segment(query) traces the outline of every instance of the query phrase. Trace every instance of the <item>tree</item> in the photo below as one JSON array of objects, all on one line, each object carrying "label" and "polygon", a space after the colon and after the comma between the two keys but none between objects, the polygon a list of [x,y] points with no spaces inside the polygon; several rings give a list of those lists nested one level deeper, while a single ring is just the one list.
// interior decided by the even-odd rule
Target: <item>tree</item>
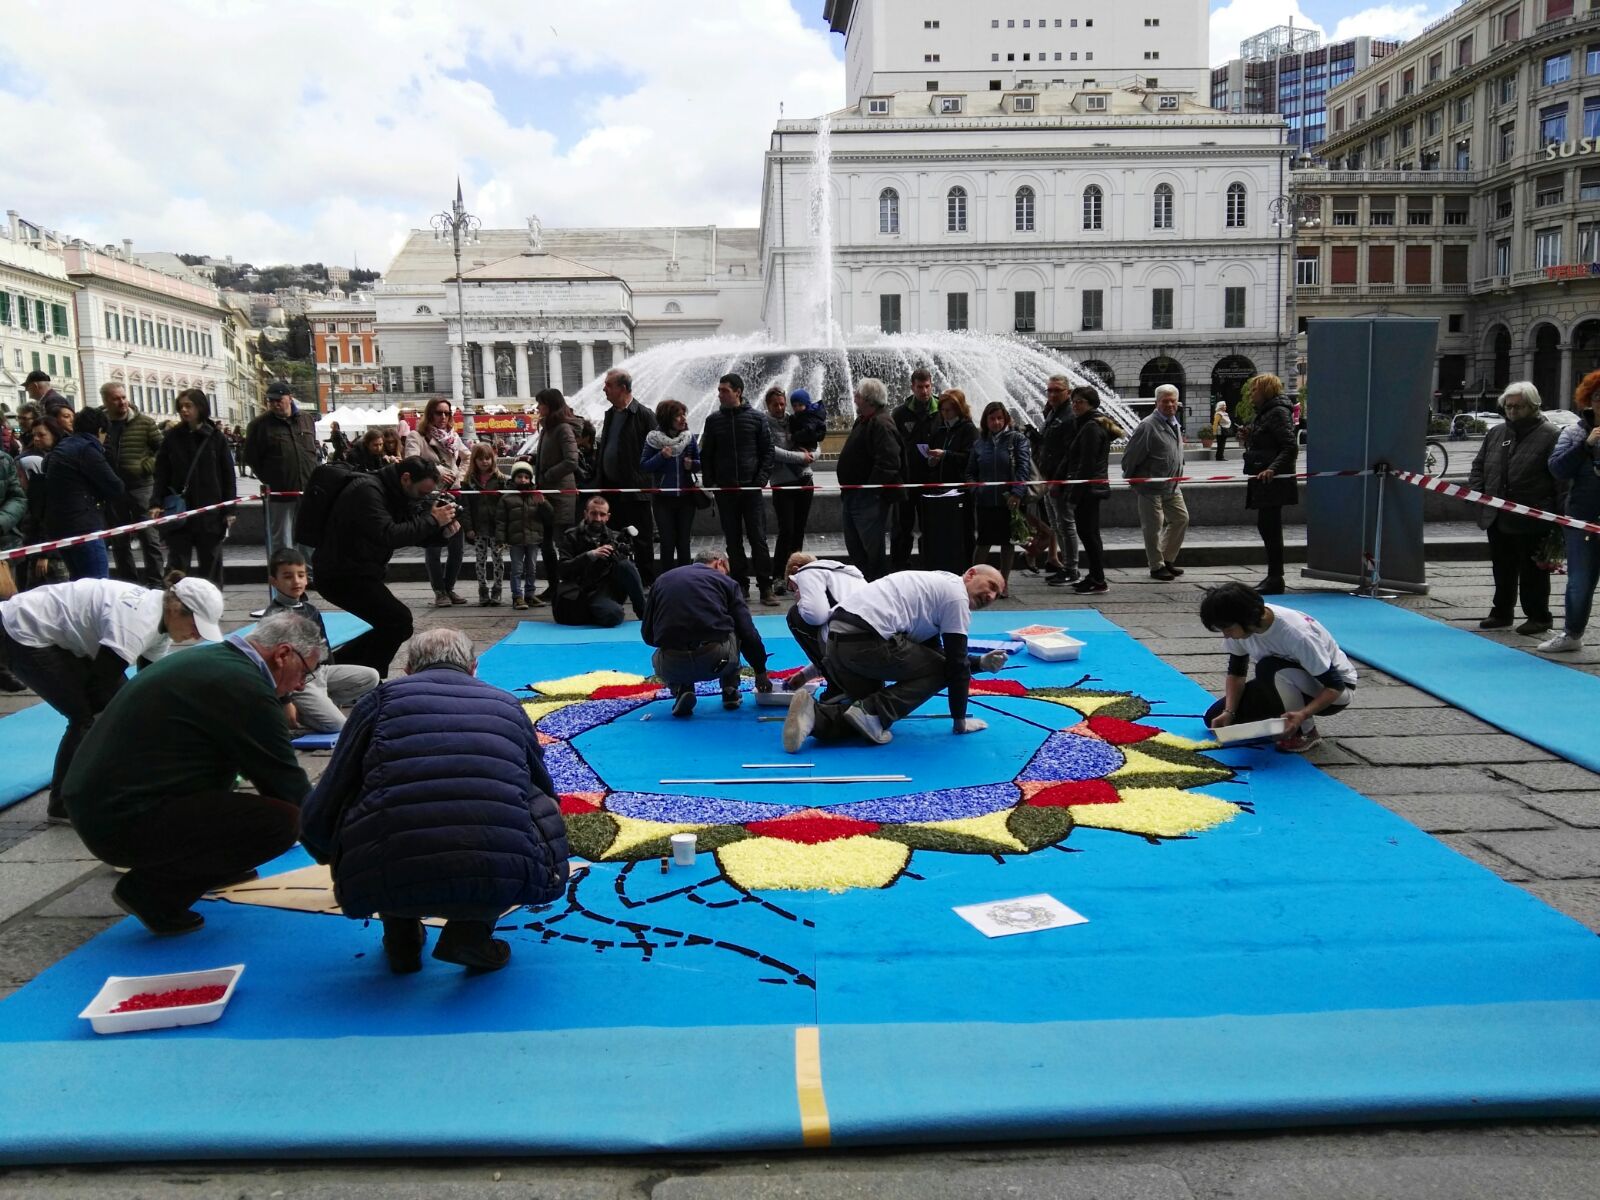
[{"label": "tree", "polygon": [[295,316],[288,323],[288,333],[285,352],[289,359],[307,361],[312,360],[313,344],[309,321],[303,316]]}]

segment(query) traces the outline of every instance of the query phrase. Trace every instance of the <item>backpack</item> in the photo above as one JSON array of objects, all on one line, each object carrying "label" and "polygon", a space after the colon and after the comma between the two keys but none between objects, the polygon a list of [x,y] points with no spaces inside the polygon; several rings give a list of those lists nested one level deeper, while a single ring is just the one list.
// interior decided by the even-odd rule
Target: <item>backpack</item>
[{"label": "backpack", "polygon": [[320,543],[339,495],[350,482],[362,473],[345,461],[335,460],[316,466],[303,490],[294,525],[294,536],[297,543],[315,547]]}]

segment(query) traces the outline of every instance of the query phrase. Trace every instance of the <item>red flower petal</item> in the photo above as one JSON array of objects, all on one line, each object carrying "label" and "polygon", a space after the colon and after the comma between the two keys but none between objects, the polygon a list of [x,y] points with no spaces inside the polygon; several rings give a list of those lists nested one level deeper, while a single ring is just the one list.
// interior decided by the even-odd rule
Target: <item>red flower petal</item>
[{"label": "red flower petal", "polygon": [[773,820],[747,823],[744,827],[755,835],[811,845],[874,832],[880,827],[877,823],[828,814],[814,809]]},{"label": "red flower petal", "polygon": [[560,799],[560,812],[567,815],[574,815],[594,812],[599,810],[599,804],[580,794],[561,794]]},{"label": "red flower petal", "polygon": [[1118,803],[1121,798],[1115,787],[1102,779],[1058,783],[1033,794],[1025,800],[1025,804],[1040,807],[1065,807],[1094,804]]},{"label": "red flower petal", "polygon": [[969,692],[975,694],[1018,696],[1023,696],[1027,695],[1027,690],[1020,682],[1013,680],[1003,680],[973,679],[969,686]]},{"label": "red flower petal", "polygon": [[769,677],[774,680],[781,680],[789,678],[799,673],[806,668],[802,667],[796,667],[772,671],[769,672]]},{"label": "red flower petal", "polygon": [[1108,716],[1094,716],[1089,718],[1087,723],[1092,731],[1103,740],[1113,745],[1127,745],[1147,740],[1163,732],[1158,728],[1134,723]]},{"label": "red flower petal", "polygon": [[606,685],[595,689],[588,698],[594,700],[624,699],[645,696],[653,696],[660,690],[662,685],[655,683]]}]

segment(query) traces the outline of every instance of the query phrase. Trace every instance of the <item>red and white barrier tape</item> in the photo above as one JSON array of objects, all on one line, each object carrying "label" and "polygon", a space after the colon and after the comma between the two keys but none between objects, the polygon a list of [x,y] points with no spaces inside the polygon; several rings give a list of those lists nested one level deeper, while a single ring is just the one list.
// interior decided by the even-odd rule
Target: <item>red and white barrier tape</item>
[{"label": "red and white barrier tape", "polygon": [[1600,535],[1600,525],[1564,515],[1549,512],[1486,494],[1422,474],[1401,470],[1394,470],[1389,473],[1400,481],[1472,503]]}]

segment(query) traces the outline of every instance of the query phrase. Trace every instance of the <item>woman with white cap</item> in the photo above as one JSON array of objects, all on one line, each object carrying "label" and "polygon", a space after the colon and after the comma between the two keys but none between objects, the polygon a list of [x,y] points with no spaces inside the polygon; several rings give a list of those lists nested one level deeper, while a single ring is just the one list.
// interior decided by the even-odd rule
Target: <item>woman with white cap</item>
[{"label": "woman with white cap", "polygon": [[0,663],[69,721],[55,757],[47,815],[57,823],[68,820],[60,789],[75,751],[93,723],[124,683],[128,667],[142,660],[155,660],[182,643],[222,640],[219,622],[225,608],[221,592],[210,582],[170,572],[164,589],[148,589],[136,584],[104,579],[84,579],[32,589],[0,604]]}]

